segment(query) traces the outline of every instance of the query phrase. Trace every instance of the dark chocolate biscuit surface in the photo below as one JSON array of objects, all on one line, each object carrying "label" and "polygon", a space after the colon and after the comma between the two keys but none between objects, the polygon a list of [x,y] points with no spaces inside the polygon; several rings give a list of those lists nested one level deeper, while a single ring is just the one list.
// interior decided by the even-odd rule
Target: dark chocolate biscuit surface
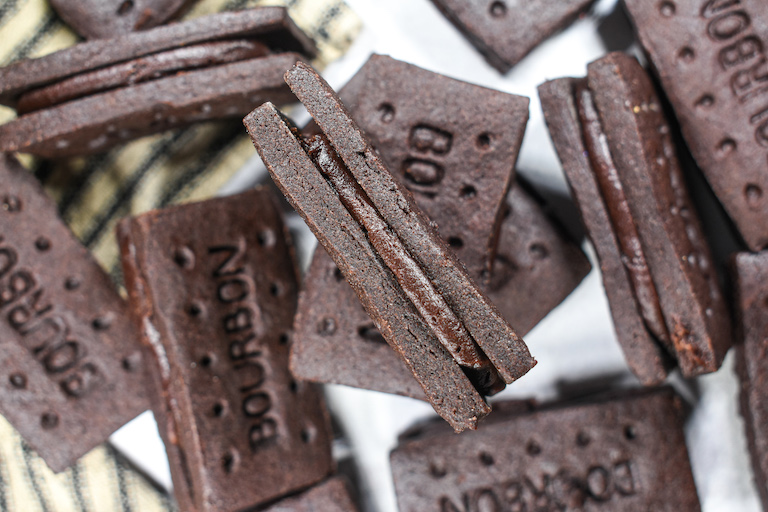
[{"label": "dark chocolate biscuit surface", "polygon": [[392,231],[402,242],[404,247],[422,269],[437,291],[459,318],[481,350],[487,355],[505,382],[510,383],[526,373],[535,363],[524,343],[468,276],[465,268],[449,250],[437,231],[406,189],[388,172],[384,163],[354,121],[345,107],[327,84],[306,64],[298,63],[286,75],[286,81],[305,106],[335,148],[354,179]]},{"label": "dark chocolate biscuit surface", "polygon": [[691,512],[700,510],[683,433],[683,405],[669,388],[601,402],[561,405],[527,413],[513,411],[482,426],[477,431],[458,436],[428,428],[421,433],[417,429],[402,439],[390,456],[400,512],[443,512],[489,510],[626,511],[650,510]]},{"label": "dark chocolate biscuit surface", "polygon": [[283,103],[290,102],[293,98],[281,79],[285,69],[303,57],[297,54],[286,53],[177,74],[127,87],[112,90],[30,113],[0,126],[0,148],[5,151],[19,151],[54,158],[102,152],[118,144],[141,136],[212,119],[241,116],[257,104],[267,100]]},{"label": "dark chocolate biscuit surface", "polygon": [[0,163],[0,337],[2,341],[0,411],[55,472],[63,470],[92,448],[105,441],[110,434],[150,406],[146,382],[148,370],[143,362],[138,334],[130,320],[127,305],[120,297],[109,277],[59,218],[55,205],[32,175],[9,155],[1,155]]},{"label": "dark chocolate biscuit surface", "polygon": [[712,265],[713,259],[688,192],[661,106],[649,77],[635,59],[621,53],[612,53],[588,66],[588,81],[607,141],[615,162],[653,279],[676,358],[683,374],[689,376],[716,371],[732,342],[729,314]]},{"label": "dark chocolate biscuit surface", "polygon": [[233,511],[253,507],[315,483],[331,473],[330,428],[320,389],[311,384],[295,382],[288,371],[288,347],[297,297],[297,273],[291,248],[271,192],[263,188],[238,195],[154,212],[122,222],[119,232],[126,280],[147,347],[156,355],[162,374],[162,400],[159,425],[168,451],[178,501],[190,510]]},{"label": "dark chocolate biscuit surface", "polygon": [[51,0],[51,5],[65,21],[81,35],[88,39],[110,38],[116,35],[150,28],[160,24],[170,18],[185,6],[191,0]]},{"label": "dark chocolate biscuit surface", "polygon": [[[481,294],[407,191],[393,178],[330,87],[309,66],[299,63],[286,75],[286,80],[313,117],[324,134],[318,141],[328,144],[328,152],[310,159],[319,137],[305,143],[272,105],[264,105],[250,114],[244,123],[275,181],[327,250],[350,283],[386,340],[396,348],[419,382],[431,404],[458,431],[473,427],[490,410],[482,398],[484,382],[470,379],[479,376],[487,383],[510,382],[526,372],[534,363],[524,345],[488,300]],[[479,367],[467,360],[475,357]],[[453,326],[444,329],[444,320]]]},{"label": "dark chocolate biscuit surface", "polygon": [[[622,53],[613,53],[590,64],[586,82],[566,80],[551,82],[541,87],[542,101],[550,129],[576,196],[605,265],[606,288],[621,284],[608,293],[619,337],[632,368],[648,384],[663,377],[664,365],[662,353],[652,344],[656,341],[675,357],[684,375],[691,376],[717,370],[732,342],[729,317],[712,264],[712,258],[688,194],[667,123],[650,79],[636,60]],[[627,300],[624,292],[632,294],[634,301]],[[639,315],[626,318],[616,318],[624,315]]]},{"label": "dark chocolate biscuit surface", "polygon": [[435,335],[407,297],[390,270],[378,257],[364,231],[341,202],[336,192],[324,178],[279,112],[269,103],[253,111],[245,120],[246,127],[276,183],[331,255],[341,270],[351,282],[366,310],[376,321],[376,326],[400,353],[438,413],[449,421],[458,430],[472,427],[491,410],[447,350],[440,345]]},{"label": "dark chocolate biscuit surface", "polygon": [[209,66],[225,64],[268,55],[269,49],[258,41],[237,40],[233,41],[208,42],[185,47],[175,48],[75,75],[48,86],[34,89],[21,95],[17,104],[17,113],[20,115],[109,90],[140,83],[181,72]]},{"label": "dark chocolate biscuit surface", "polygon": [[628,270],[625,265],[617,236],[612,224],[609,210],[593,170],[583,135],[576,104],[576,89],[586,84],[586,80],[563,78],[542,84],[538,89],[546,122],[571,190],[573,197],[579,208],[582,220],[598,257],[605,291],[607,295],[616,336],[631,370],[644,384],[651,385],[663,382],[667,375],[669,357],[647,328],[640,311],[640,306],[634,294]]},{"label": "dark chocolate biscuit surface", "polygon": [[768,13],[764,0],[744,0],[729,2],[710,0],[676,0],[672,2],[652,2],[644,0],[624,0],[639,35],[640,42],[648,54],[679,120],[687,144],[714,191],[751,249],[756,251],[768,246],[768,71]]},{"label": "dark chocolate biscuit surface", "polygon": [[314,44],[292,22],[284,8],[274,7],[265,7],[235,12],[225,12],[159,27],[145,32],[128,34],[108,40],[89,41],[39,58],[18,61],[0,69],[0,102],[13,107],[20,94],[71,76],[175,48],[184,47],[219,40],[259,39],[268,44],[278,46],[283,51],[314,55]]},{"label": "dark chocolate biscuit surface", "polygon": [[594,0],[455,0],[432,0],[438,8],[465,36],[485,57],[490,64],[501,72],[506,72],[525,56],[536,46],[557,31],[565,27],[592,4]]},{"label": "dark chocolate biscuit surface", "polygon": [[487,281],[497,244],[503,206],[514,177],[514,168],[528,118],[529,99],[449,78],[385,56],[374,55],[338,94],[358,124],[366,133],[394,176],[409,190],[425,213],[437,223],[440,233],[477,282]]},{"label": "dark chocolate biscuit surface", "polygon": [[768,423],[768,408],[765,396],[768,390],[768,252],[763,252],[758,254],[742,253],[736,255],[734,264],[737,301],[742,338],[742,344],[738,346],[737,371],[741,380],[741,412],[744,420],[751,459],[758,491],[765,508],[768,503],[768,434],[765,427]]}]

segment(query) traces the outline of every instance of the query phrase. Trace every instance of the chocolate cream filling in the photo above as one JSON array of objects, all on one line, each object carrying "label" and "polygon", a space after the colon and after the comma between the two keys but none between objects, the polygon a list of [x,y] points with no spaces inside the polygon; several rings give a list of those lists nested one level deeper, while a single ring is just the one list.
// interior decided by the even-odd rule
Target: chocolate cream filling
[{"label": "chocolate cream filling", "polygon": [[584,82],[580,82],[575,85],[574,95],[584,142],[592,169],[597,180],[601,194],[605,201],[612,226],[618,242],[624,266],[627,270],[630,282],[645,325],[661,344],[674,356],[675,352],[663,315],[658,294],[645,257],[638,232],[619,176],[616,168],[590,91]]},{"label": "chocolate cream filling", "polygon": [[304,141],[309,156],[338,195],[344,206],[365,231],[372,246],[384,263],[393,273],[400,286],[439,341],[459,365],[475,387],[482,395],[492,395],[504,389],[505,383],[489,359],[468,332],[462,323],[397,236],[387,224],[352,175],[324,135],[319,134]]}]

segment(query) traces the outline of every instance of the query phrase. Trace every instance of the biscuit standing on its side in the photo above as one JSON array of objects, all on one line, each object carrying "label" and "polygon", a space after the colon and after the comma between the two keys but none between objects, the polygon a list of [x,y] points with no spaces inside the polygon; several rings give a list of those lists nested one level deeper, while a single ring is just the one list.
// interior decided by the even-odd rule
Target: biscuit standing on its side
[{"label": "biscuit standing on its side", "polygon": [[332,90],[316,72],[303,63],[298,63],[286,75],[286,81],[308,110],[323,133],[308,141],[298,138],[299,133],[270,103],[258,108],[245,119],[245,124],[272,177],[324,246],[352,286],[384,337],[395,348],[412,371],[436,411],[458,431],[476,427],[478,421],[491,411],[481,395],[497,391],[526,373],[535,363],[525,345],[471,280],[406,190],[393,178]]},{"label": "biscuit standing on its side", "polygon": [[673,356],[685,377],[716,371],[732,342],[729,316],[712,264],[712,258],[687,191],[666,121],[649,77],[635,59],[621,53],[613,53],[590,64],[586,80],[562,79],[544,83],[539,89],[546,121],[586,227],[598,254],[618,338],[631,369],[645,385],[661,382],[666,376],[668,356]]},{"label": "biscuit standing on its side", "polygon": [[284,73],[295,61],[315,56],[315,45],[292,22],[284,8],[264,7],[236,12],[225,12],[109,39],[89,41],[39,58],[20,61],[0,69],[0,103],[19,109],[19,117],[0,126],[0,150],[25,152],[52,158],[102,152],[118,144],[146,135],[207,120],[241,117],[262,101],[285,103],[295,100],[281,78]]}]

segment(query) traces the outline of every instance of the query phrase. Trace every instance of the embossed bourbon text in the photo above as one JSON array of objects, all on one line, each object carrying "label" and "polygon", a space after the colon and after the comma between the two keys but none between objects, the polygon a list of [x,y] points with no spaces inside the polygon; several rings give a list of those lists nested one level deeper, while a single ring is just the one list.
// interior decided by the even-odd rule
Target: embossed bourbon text
[{"label": "embossed bourbon text", "polygon": [[554,473],[544,473],[537,475],[528,474],[505,481],[464,492],[460,504],[445,496],[441,497],[438,504],[439,512],[514,512],[582,510],[587,503],[604,504],[605,510],[611,510],[611,503],[636,494],[637,487],[630,460],[608,465],[594,465],[579,473],[561,469]]},{"label": "embossed bourbon text", "polygon": [[709,0],[703,3],[701,15],[707,23],[707,37],[713,42],[721,46],[718,55],[718,61],[722,69],[729,74],[731,90],[734,97],[742,104],[752,103],[748,114],[750,123],[754,128],[754,138],[763,147],[768,147],[768,60],[766,56],[766,43],[756,34],[752,25],[752,17],[744,8],[741,0]]},{"label": "embossed bourbon text", "polygon": [[54,312],[54,306],[47,300],[45,291],[31,270],[24,268],[18,259],[17,251],[5,243],[4,237],[0,236],[0,312],[9,326],[18,334],[21,341],[35,359],[41,363],[47,375],[58,384],[69,397],[84,398],[103,381],[103,374],[93,362],[87,360],[87,349],[72,333],[65,314]]},{"label": "embossed bourbon text", "polygon": [[235,244],[210,247],[207,253],[217,261],[212,274],[216,284],[216,298],[223,312],[220,321],[228,343],[229,359],[232,363],[232,378],[236,378],[239,383],[241,413],[249,420],[248,443],[253,452],[275,439],[279,431],[277,420],[271,415],[272,397],[263,387],[267,373],[263,362],[264,350],[259,338],[264,325],[255,298],[255,283],[245,270],[247,247],[245,240],[241,238]]}]

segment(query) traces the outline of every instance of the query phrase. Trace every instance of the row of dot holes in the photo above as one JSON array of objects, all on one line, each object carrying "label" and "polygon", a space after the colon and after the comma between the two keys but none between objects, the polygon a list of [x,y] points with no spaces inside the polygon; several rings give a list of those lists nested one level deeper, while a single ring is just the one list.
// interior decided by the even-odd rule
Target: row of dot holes
[{"label": "row of dot holes", "polygon": [[[22,203],[16,196],[5,196],[2,200],[2,209],[11,213],[16,213],[22,211]],[[91,324],[95,330],[106,330],[111,326],[112,320],[112,315],[107,314],[98,317],[93,320]],[[51,243],[49,239],[41,236],[36,239],[34,243],[35,248],[40,252],[48,252],[51,248]],[[68,291],[75,291],[80,287],[81,281],[78,277],[70,276],[65,279],[64,284],[64,288]]]},{"label": "row of dot holes", "polygon": [[[22,202],[17,196],[7,195],[2,198],[2,209],[10,213],[19,213],[22,209]],[[53,412],[46,412],[41,417],[41,425],[44,429],[49,430],[58,426],[59,422],[59,415]],[[94,330],[102,331],[106,330],[110,327],[113,320],[112,315],[103,315],[94,319],[91,324]],[[27,385],[27,379],[26,375],[19,373],[15,373],[9,376],[9,381],[12,386],[17,389],[26,389]],[[41,252],[47,252],[51,247],[51,243],[49,239],[41,236],[35,240],[34,244],[36,249]],[[79,278],[71,276],[64,280],[64,288],[68,291],[74,291],[78,289],[81,283]],[[133,371],[136,365],[130,356],[123,360],[122,367],[128,371]]]},{"label": "row of dot holes", "polygon": [[[745,186],[744,194],[748,207],[757,208],[763,195],[762,189],[757,184],[749,183]],[[737,143],[732,137],[726,137],[717,144],[717,151],[721,158],[733,153],[737,148]],[[676,13],[676,6],[674,2],[670,1],[662,1],[659,5],[659,11],[661,15],[667,18],[673,17]],[[700,109],[709,109],[715,104],[715,97],[710,93],[705,93],[700,98],[695,101],[694,105]],[[677,54],[679,59],[688,64],[692,63],[696,58],[695,52],[692,48],[685,46],[679,50]]]},{"label": "row of dot holes", "polygon": [[[194,268],[195,262],[194,254],[192,250],[185,246],[175,250],[173,256],[175,263],[180,267],[186,270],[190,270]],[[269,248],[274,246],[276,239],[274,233],[270,230],[265,230],[258,234],[257,239],[260,246]],[[186,308],[186,312],[193,317],[200,317],[205,315],[204,307],[199,301],[194,301]],[[205,368],[211,367],[215,361],[215,355],[211,354],[207,354],[200,359],[199,366]],[[270,293],[276,297],[281,294],[282,289],[279,283],[272,283],[270,287]],[[214,416],[219,417],[223,415],[226,404],[219,403],[214,406]],[[287,345],[291,339],[287,333],[282,333],[279,337],[279,343],[282,345]],[[295,381],[291,381],[290,386],[291,391],[295,393],[299,387]]]},{"label": "row of dot holes", "polygon": [[[535,457],[541,454],[543,450],[539,444],[533,440],[529,440],[526,446],[526,452],[530,457]],[[590,444],[591,440],[588,434],[582,431],[577,434],[576,439],[577,446],[584,448]],[[430,472],[434,478],[443,478],[447,473],[446,469],[433,463],[430,466]],[[623,430],[624,437],[629,441],[634,441],[637,437],[637,433],[635,427],[631,425],[626,425]],[[481,463],[486,466],[492,466],[495,462],[493,456],[486,452],[481,452],[478,457]]]}]

